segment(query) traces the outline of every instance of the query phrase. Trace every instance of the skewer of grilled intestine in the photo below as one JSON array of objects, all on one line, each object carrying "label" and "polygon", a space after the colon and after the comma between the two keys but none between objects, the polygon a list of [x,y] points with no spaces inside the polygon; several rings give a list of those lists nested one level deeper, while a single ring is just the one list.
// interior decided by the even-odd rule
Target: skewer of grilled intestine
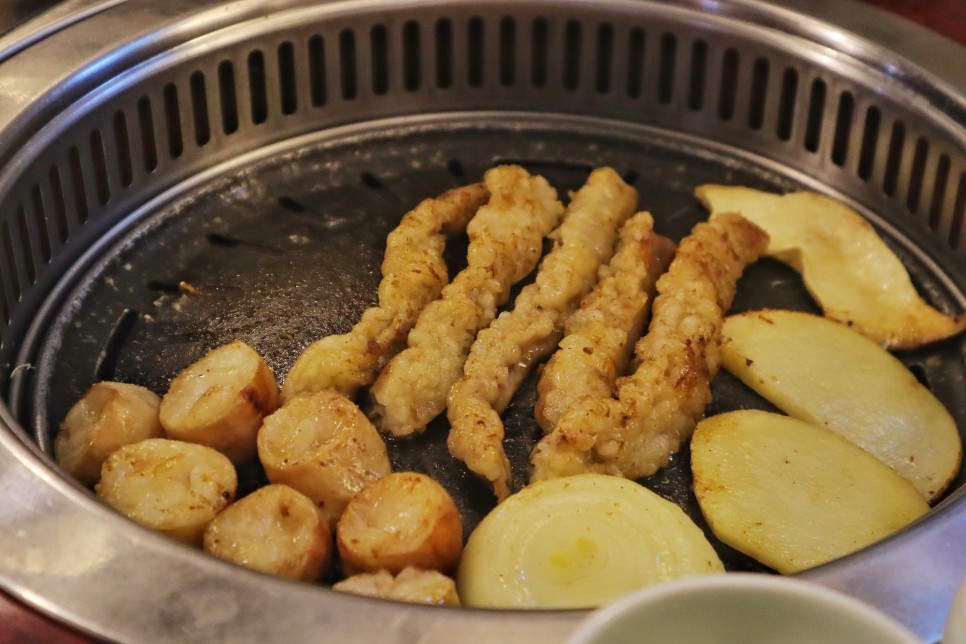
[{"label": "skewer of grilled intestine", "polygon": [[468,264],[442,292],[442,297],[426,306],[408,337],[408,348],[399,353],[381,373],[370,390],[374,402],[373,414],[380,429],[398,436],[421,432],[431,420],[444,410],[449,389],[461,375],[464,362],[476,334],[493,320],[498,307],[508,299],[511,286],[529,274],[536,266],[542,252],[542,240],[560,221],[564,210],[554,189],[542,177],[530,175],[518,166],[501,166],[487,171],[484,181],[491,195],[487,204],[480,209],[467,227],[469,239]]},{"label": "skewer of grilled intestine", "polygon": [[443,253],[447,238],[463,233],[469,221],[489,196],[485,185],[478,183],[454,189],[438,197],[424,200],[404,216],[398,226],[387,236],[385,253],[381,268],[383,277],[378,288],[378,305],[365,311],[360,320],[348,333],[325,337],[308,346],[298,358],[286,377],[282,391],[282,400],[287,401],[300,394],[328,390],[352,397],[360,388],[370,385],[387,362],[405,346],[405,340],[418,315],[428,303],[438,298],[449,279]]},{"label": "skewer of grilled intestine", "polygon": [[654,234],[652,216],[648,213],[637,213],[621,229],[619,246],[610,263],[601,269],[601,280],[590,294],[581,301],[580,307],[567,321],[559,348],[543,368],[538,383],[538,397],[534,412],[538,423],[548,435],[568,410],[587,400],[611,398],[617,377],[626,371],[636,340],[640,337],[653,302],[656,282],[667,269],[677,247],[670,239]]},{"label": "skewer of grilled intestine", "polygon": [[689,436],[711,398],[710,383],[719,366],[720,329],[725,311],[731,306],[738,279],[746,266],[763,254],[769,238],[762,230],[738,215],[730,214],[696,226],[682,242],[668,272],[659,279],[649,331],[634,347],[639,366],[633,374],[617,381],[617,396],[580,401],[561,418],[554,430],[540,441],[531,455],[532,481],[591,471],[633,478],[647,477],[666,465],[671,456]]},{"label": "skewer of grilled intestine", "polygon": [[496,496],[501,500],[508,495],[510,487],[510,467],[502,445],[504,430],[500,415],[531,368],[553,350],[562,335],[564,323],[596,281],[600,265],[612,255],[619,227],[633,213],[638,194],[610,168],[601,168],[592,173],[584,187],[574,195],[561,224],[552,235],[555,245],[541,263],[533,283],[523,288],[515,300],[511,311],[504,312],[478,334],[465,363],[462,376],[449,392],[447,412],[451,427],[447,443],[451,454],[493,486]]}]

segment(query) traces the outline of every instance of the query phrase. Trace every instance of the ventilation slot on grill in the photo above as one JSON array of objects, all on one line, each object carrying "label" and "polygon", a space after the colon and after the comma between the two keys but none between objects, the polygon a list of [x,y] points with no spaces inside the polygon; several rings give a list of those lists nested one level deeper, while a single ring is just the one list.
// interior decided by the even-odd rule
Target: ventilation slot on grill
[{"label": "ventilation slot on grill", "polygon": [[89,140],[91,155],[91,165],[95,181],[95,189],[99,204],[102,206],[107,204],[110,199],[110,191],[105,153],[102,134],[99,130],[95,129],[90,134]]},{"label": "ventilation slot on grill", "polygon": [[4,306],[6,323],[10,321],[9,315],[14,305],[19,301],[20,291],[15,263],[16,256],[9,226],[9,219],[0,225],[0,244],[2,244],[3,256],[7,263],[0,275],[4,296]]},{"label": "ventilation slot on grill", "polygon": [[470,87],[478,87],[482,86],[484,78],[484,55],[485,51],[484,30],[484,24],[482,19],[478,17],[474,17],[468,22],[467,54],[467,82]]},{"label": "ventilation slot on grill", "polygon": [[919,207],[922,191],[926,164],[929,148],[927,141],[923,138],[919,137],[916,142],[909,176],[909,180],[906,204],[910,211],[916,212]]},{"label": "ventilation slot on grill", "polygon": [[966,243],[964,236],[966,233],[966,172],[960,174],[951,224],[950,225],[949,245],[954,249],[958,249],[963,248]]},{"label": "ventilation slot on grill", "polygon": [[210,138],[209,112],[205,77],[203,73],[198,70],[191,74],[189,82],[195,135],[195,141],[198,146],[204,146],[209,142]]},{"label": "ventilation slot on grill", "polygon": [[436,66],[436,85],[440,88],[448,88],[452,85],[453,79],[453,59],[452,24],[448,19],[439,19],[436,24],[436,50],[435,54]]},{"label": "ventilation slot on grill", "polygon": [[504,17],[500,22],[499,37],[500,41],[499,54],[499,72],[500,84],[506,87],[514,86],[516,80],[515,76],[516,64],[516,23],[512,18]]},{"label": "ventilation slot on grill", "polygon": [[769,62],[765,59],[760,57],[755,60],[753,65],[752,80],[747,122],[749,127],[754,130],[760,130],[764,123],[766,102],[768,94],[769,74]]},{"label": "ventilation slot on grill", "polygon": [[702,40],[697,40],[692,44],[691,57],[691,66],[690,83],[688,97],[688,107],[693,111],[701,111],[704,107],[704,98],[707,70],[707,60],[708,50],[707,43]]},{"label": "ventilation slot on grill", "polygon": [[234,67],[230,61],[222,61],[218,67],[219,94],[222,123],[222,129],[225,134],[231,134],[237,131],[239,126],[239,120]]},{"label": "ventilation slot on grill", "polygon": [[266,83],[264,54],[257,50],[250,53],[247,60],[251,116],[252,123],[256,125],[266,122],[268,116],[268,99]]},{"label": "ventilation slot on grill", "polygon": [[859,159],[857,170],[858,177],[867,182],[871,178],[875,163],[881,118],[881,111],[875,106],[871,106],[867,109],[865,120]]},{"label": "ventilation slot on grill", "polygon": [[905,137],[905,126],[901,121],[897,121],[893,124],[886,164],[885,174],[883,180],[883,190],[887,195],[892,196],[896,193],[898,176],[903,153]]},{"label": "ventilation slot on grill", "polygon": [[941,221],[943,204],[946,198],[950,169],[950,157],[945,153],[940,155],[937,166],[932,197],[928,214],[928,224],[932,230],[938,230]]},{"label": "ventilation slot on grill", "polygon": [[347,29],[341,32],[339,38],[339,57],[341,77],[341,86],[342,98],[346,100],[352,100],[356,97],[357,91],[356,64],[356,41],[354,32]]},{"label": "ventilation slot on grill", "polygon": [[139,123],[141,134],[141,140],[143,148],[143,161],[146,172],[152,172],[157,168],[158,162],[157,146],[154,129],[153,110],[150,100],[146,97],[142,97],[138,102],[138,109]]},{"label": "ventilation slot on grill", "polygon": [[179,95],[177,87],[174,83],[169,83],[164,87],[163,94],[163,98],[165,121],[167,127],[168,141],[168,151],[171,158],[176,159],[182,155],[184,150],[184,145],[179,100]]},{"label": "ventilation slot on grill", "polygon": [[28,230],[26,210],[21,206],[17,212],[16,221],[17,225],[15,239],[13,247],[18,259],[22,260],[21,267],[23,272],[17,271],[20,278],[20,289],[21,293],[31,286],[36,280],[36,268],[34,260],[33,246],[31,242],[31,236]]},{"label": "ventilation slot on grill", "polygon": [[308,46],[310,82],[312,106],[319,107],[325,105],[328,93],[327,88],[325,42],[321,36],[315,35],[309,39]]},{"label": "ventilation slot on grill", "polygon": [[389,89],[388,37],[386,27],[382,25],[375,25],[370,32],[372,92],[377,96],[385,94]]},{"label": "ventilation slot on grill", "polygon": [[721,81],[718,102],[718,115],[723,120],[730,120],[734,117],[740,59],[737,51],[730,47],[725,53],[722,59]]},{"label": "ventilation slot on grill", "polygon": [[[10,313],[11,315],[12,305],[8,298],[8,289],[5,276],[0,282],[0,347],[5,348],[6,342],[6,329],[11,320]],[[7,272],[5,266],[2,274]]]},{"label": "ventilation slot on grill", "polygon": [[608,24],[601,24],[598,29],[597,35],[596,78],[595,88],[598,93],[605,94],[611,92],[612,81],[611,76],[613,68],[614,46],[614,29],[612,25]]},{"label": "ventilation slot on grill", "polygon": [[791,139],[795,121],[795,111],[797,99],[799,76],[795,69],[788,68],[783,72],[780,97],[779,110],[776,134],[780,140],[787,141]]},{"label": "ventilation slot on grill", "polygon": [[122,350],[139,316],[137,310],[125,309],[118,318],[113,326],[106,342],[100,353],[94,369],[94,379],[100,381],[114,380],[115,370]]},{"label": "ventilation slot on grill", "polygon": [[571,20],[566,23],[564,34],[563,67],[563,87],[568,90],[576,90],[580,85],[580,68],[582,57],[582,48],[583,40],[581,23],[575,20]]},{"label": "ventilation slot on grill", "polygon": [[297,76],[294,45],[290,42],[283,42],[278,46],[277,53],[281,114],[286,115],[294,114],[298,108]]},{"label": "ventilation slot on grill", "polygon": [[824,118],[826,94],[827,91],[825,82],[821,79],[815,79],[812,83],[809,102],[804,142],[804,146],[806,150],[813,153],[818,151],[821,139],[822,125]]},{"label": "ventilation slot on grill", "polygon": [[51,240],[47,224],[48,219],[46,215],[46,210],[43,197],[40,186],[35,184],[31,191],[31,196],[32,210],[31,217],[38,234],[38,239],[40,246],[40,259],[43,264],[49,263],[52,258],[52,247]]},{"label": "ventilation slot on grill", "polygon": [[58,240],[62,246],[66,243],[70,234],[70,226],[68,220],[63,186],[60,172],[57,166],[51,166],[49,173],[49,177],[54,218],[58,233]]},{"label": "ventilation slot on grill", "polygon": [[115,145],[115,156],[118,169],[120,185],[126,188],[130,186],[133,180],[133,168],[131,156],[131,149],[126,116],[123,111],[119,110],[115,114],[113,121],[113,126]]},{"label": "ventilation slot on grill", "polygon": [[405,90],[412,92],[419,90],[422,84],[421,34],[419,24],[414,21],[408,21],[403,28],[403,85]]},{"label": "ventilation slot on grill", "polygon": [[639,98],[642,94],[644,81],[645,51],[645,33],[641,28],[636,28],[631,31],[628,41],[628,57],[626,86],[626,92],[629,98]]},{"label": "ventilation slot on grill", "polygon": [[850,133],[852,129],[852,120],[854,105],[854,100],[852,94],[848,92],[843,92],[840,96],[836,120],[831,154],[831,158],[834,163],[839,166],[844,166],[846,162],[848,154]]},{"label": "ventilation slot on grill", "polygon": [[89,217],[89,212],[85,179],[79,151],[74,145],[68,149],[68,161],[71,178],[71,185],[74,193],[72,203],[76,206],[77,212],[77,218],[80,224],[86,223]]},{"label": "ventilation slot on grill", "polygon": [[677,42],[674,35],[670,33],[666,33],[661,36],[660,47],[659,70],[657,98],[660,103],[664,104],[668,104],[672,101],[674,89],[674,76],[676,64],[676,54]]},{"label": "ventilation slot on grill", "polygon": [[533,21],[531,32],[531,83],[536,88],[541,88],[547,86],[549,75],[548,62],[549,50],[549,22],[543,18],[539,18]]}]

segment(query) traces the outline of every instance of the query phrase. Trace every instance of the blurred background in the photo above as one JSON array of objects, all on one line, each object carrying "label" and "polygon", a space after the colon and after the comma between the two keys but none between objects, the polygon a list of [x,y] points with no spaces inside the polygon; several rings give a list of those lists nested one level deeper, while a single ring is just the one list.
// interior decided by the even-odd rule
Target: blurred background
[{"label": "blurred background", "polygon": [[[966,1],[962,0],[859,0],[892,12],[924,26],[966,46]],[[0,0],[0,34],[8,30],[16,24],[40,13],[57,4],[63,0]]]}]

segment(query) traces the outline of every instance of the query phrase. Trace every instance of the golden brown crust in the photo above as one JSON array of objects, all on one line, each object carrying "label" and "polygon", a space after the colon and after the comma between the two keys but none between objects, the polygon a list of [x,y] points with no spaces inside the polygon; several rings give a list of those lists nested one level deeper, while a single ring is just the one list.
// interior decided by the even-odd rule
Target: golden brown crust
[{"label": "golden brown crust", "polygon": [[428,476],[415,472],[398,472],[387,475],[363,489],[350,500],[337,525],[337,543],[343,569],[345,573],[373,572],[383,569],[395,574],[410,566],[428,570],[451,571],[459,560],[463,547],[461,518],[454,502],[445,489]]},{"label": "golden brown crust", "polygon": [[651,214],[638,212],[621,230],[620,245],[611,262],[601,270],[602,278],[593,291],[582,301],[579,309],[568,320],[560,347],[543,369],[538,386],[538,400],[534,411],[537,421],[546,433],[550,433],[566,412],[582,400],[607,398],[612,395],[617,377],[626,371],[635,340],[640,336],[652,303],[656,282],[668,267],[677,246],[668,239],[654,234]]},{"label": "golden brown crust", "polygon": [[439,605],[460,606],[454,580],[436,571],[419,569],[410,567],[405,569],[395,576],[384,570],[372,573],[364,573],[351,576],[333,586],[336,591],[406,602]]},{"label": "golden brown crust", "polygon": [[241,341],[235,341],[211,350],[199,360],[186,368],[173,379],[159,406],[159,419],[168,438],[206,445],[226,455],[235,463],[243,463],[255,456],[257,433],[264,417],[277,408],[279,392],[273,373],[264,360],[254,349]]},{"label": "golden brown crust", "polygon": [[300,394],[328,390],[352,397],[360,388],[370,385],[387,362],[405,346],[405,339],[423,308],[439,296],[449,279],[443,254],[447,237],[463,232],[471,218],[488,197],[488,191],[484,184],[473,184],[452,190],[434,199],[426,199],[405,215],[387,239],[378,294],[379,305],[365,311],[360,320],[349,333],[325,337],[308,346],[298,358],[286,377],[282,391],[283,401]]},{"label": "golden brown crust", "polygon": [[310,499],[288,486],[272,484],[260,488],[220,512],[206,528],[203,538],[203,548],[207,553],[257,571],[299,581],[314,582],[327,570],[332,557],[333,546],[331,534],[325,519]]},{"label": "golden brown crust", "polygon": [[587,400],[569,411],[553,431],[538,444],[531,456],[533,481],[589,471],[638,478],[650,475],[662,467],[690,434],[710,399],[710,380],[718,370],[720,334],[724,311],[731,305],[737,282],[745,266],[763,254],[769,238],[762,230],[738,215],[726,215],[698,225],[682,243],[667,273],[659,279],[649,332],[634,347],[640,364],[633,375],[617,380],[617,398]]},{"label": "golden brown crust", "polygon": [[541,263],[534,282],[523,289],[515,300],[513,309],[502,314],[477,336],[464,366],[463,374],[450,391],[448,399],[448,417],[451,424],[448,443],[451,454],[466,463],[467,467],[493,486],[497,498],[502,500],[510,493],[511,479],[509,464],[502,445],[504,430],[500,415],[532,366],[552,351],[562,335],[564,323],[596,281],[600,264],[612,255],[619,226],[632,214],[638,195],[612,168],[599,168],[591,174],[585,186],[575,194],[560,226],[552,235],[556,244]]},{"label": "golden brown crust", "polygon": [[383,439],[355,403],[336,393],[323,391],[299,396],[265,419],[257,438],[258,455],[269,481],[290,486],[310,498],[319,508],[332,528],[352,497],[372,482],[390,473],[391,466]]},{"label": "golden brown crust", "polygon": [[466,228],[469,237],[468,264],[443,291],[442,297],[426,306],[408,337],[408,348],[396,356],[382,372],[370,390],[375,403],[373,411],[379,428],[395,435],[406,435],[423,431],[426,425],[444,409],[449,389],[461,375],[464,362],[477,332],[492,322],[498,307],[507,300],[511,286],[534,270],[542,252],[542,239],[558,224],[564,209],[557,199],[556,192],[542,177],[532,176],[518,166],[502,166],[487,171],[485,180],[491,196]]}]

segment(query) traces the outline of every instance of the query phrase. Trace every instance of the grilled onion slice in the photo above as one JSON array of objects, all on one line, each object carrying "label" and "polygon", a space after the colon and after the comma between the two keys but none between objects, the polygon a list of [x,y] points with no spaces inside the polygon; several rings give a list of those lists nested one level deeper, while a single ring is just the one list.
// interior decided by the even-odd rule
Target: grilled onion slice
[{"label": "grilled onion slice", "polygon": [[461,601],[467,606],[499,608],[592,608],[642,587],[681,577],[724,571],[722,563],[698,526],[677,506],[630,480],[598,474],[582,474],[538,482],[507,498],[482,520],[468,540],[458,573],[457,585]]}]

